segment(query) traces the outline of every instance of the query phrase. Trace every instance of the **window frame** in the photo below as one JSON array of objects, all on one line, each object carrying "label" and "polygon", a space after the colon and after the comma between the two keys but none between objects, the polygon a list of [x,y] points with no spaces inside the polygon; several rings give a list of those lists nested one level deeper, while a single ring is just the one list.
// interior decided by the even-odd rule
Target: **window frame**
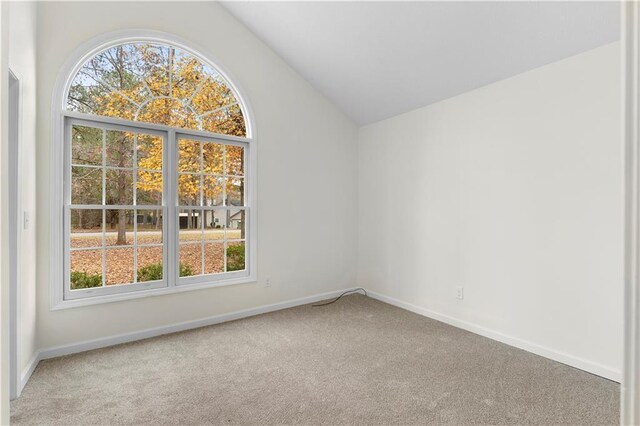
[{"label": "window frame", "polygon": [[[244,196],[243,205],[234,208],[245,211],[245,236],[244,240],[245,246],[245,270],[239,271],[228,271],[206,275],[198,275],[186,277],[178,277],[176,284],[178,286],[198,284],[203,281],[203,277],[210,277],[208,281],[221,281],[242,278],[248,275],[247,270],[251,257],[248,248],[251,235],[250,230],[251,219],[250,218],[250,207],[247,200],[247,194],[249,187],[247,172],[245,165],[244,176],[244,188],[245,192]],[[227,146],[239,146],[244,148],[244,163],[248,164],[249,145],[244,141],[224,141],[216,135],[210,133],[208,136],[202,135],[195,135],[191,132],[180,130],[176,130],[174,147],[176,148],[175,159],[175,166],[171,170],[175,174],[169,178],[176,183],[175,187],[176,191],[176,205],[173,217],[182,209],[205,210],[212,211],[231,210],[230,206],[187,206],[179,204],[179,199],[177,195],[178,165],[178,155],[177,146],[180,139],[196,140],[201,142],[210,143],[221,143]],[[173,266],[179,265],[179,251],[180,245],[179,234],[180,230],[176,228],[174,251],[170,252]],[[226,259],[227,239],[225,236],[224,243],[224,248],[225,258],[224,262],[226,270]],[[201,220],[201,227],[204,227],[204,222]],[[203,238],[202,245],[207,244]],[[201,181],[201,189],[203,184]]]},{"label": "window frame", "polygon": [[[63,292],[64,300],[75,300],[92,297],[167,287],[168,269],[170,269],[167,254],[167,228],[166,220],[168,213],[168,201],[166,197],[170,184],[166,178],[168,168],[166,147],[168,146],[168,134],[164,132],[121,124],[105,123],[92,117],[91,119],[85,119],[66,117],[64,129],[64,196],[63,200],[64,254],[64,269]],[[163,143],[163,198],[161,206],[151,205],[144,205],[140,210],[162,210],[163,214],[162,242],[163,250],[163,280],[137,283],[71,290],[70,285],[70,259],[72,251],[70,242],[71,228],[71,209],[87,209],[103,211],[103,215],[106,210],[118,210],[118,206],[128,210],[136,210],[135,197],[131,199],[134,204],[121,206],[113,205],[75,205],[71,203],[72,149],[71,137],[73,125],[102,129],[104,131],[112,130],[145,134],[162,137]],[[131,246],[135,252],[139,246],[135,240]],[[103,144],[102,156],[106,155]],[[118,247],[106,249],[113,250]],[[86,250],[82,248],[76,251]],[[104,225],[104,215],[102,225]],[[104,245],[101,250],[105,250]]]},{"label": "window frame", "polygon": [[[228,75],[221,68],[205,58],[212,56],[201,54],[202,49],[195,50],[192,43],[187,43],[172,35],[151,31],[134,30],[101,35],[82,45],[62,69],[56,83],[52,108],[52,139],[50,161],[50,309],[55,310],[215,287],[255,282],[257,278],[256,201],[256,140],[251,111],[242,92]],[[119,285],[105,288],[70,290],[68,276],[70,251],[67,229],[71,226],[65,190],[71,171],[68,154],[71,145],[67,136],[71,128],[69,123],[86,124],[95,123],[102,127],[145,133],[163,134],[163,206],[143,206],[148,210],[163,209],[163,256],[165,268],[162,281]],[[74,112],[66,109],[66,99],[70,84],[77,71],[91,56],[104,49],[127,42],[158,42],[173,45],[190,53],[211,66],[224,78],[235,95],[243,113],[247,136],[241,137],[173,127],[164,125]],[[245,270],[178,278],[179,235],[177,214],[179,210],[177,193],[178,155],[177,142],[182,137],[244,147],[244,180],[245,240]]]}]

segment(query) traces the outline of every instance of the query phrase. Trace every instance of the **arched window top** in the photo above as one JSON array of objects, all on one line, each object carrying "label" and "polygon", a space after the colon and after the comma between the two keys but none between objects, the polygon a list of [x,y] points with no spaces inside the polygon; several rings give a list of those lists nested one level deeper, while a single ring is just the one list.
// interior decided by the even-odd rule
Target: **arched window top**
[{"label": "arched window top", "polygon": [[246,137],[247,129],[240,99],[231,86],[218,71],[205,61],[184,49],[166,43],[145,41],[122,43],[105,49],[96,54],[83,64],[71,81],[66,101],[67,110],[97,115],[158,124],[235,136]]}]

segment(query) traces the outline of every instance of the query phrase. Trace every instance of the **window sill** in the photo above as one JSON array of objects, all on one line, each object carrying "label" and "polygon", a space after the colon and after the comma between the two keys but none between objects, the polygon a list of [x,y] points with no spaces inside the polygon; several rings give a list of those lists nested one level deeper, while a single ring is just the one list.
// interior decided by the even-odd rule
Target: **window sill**
[{"label": "window sill", "polygon": [[148,297],[166,295],[219,287],[241,284],[256,283],[256,277],[252,275],[235,278],[190,284],[183,284],[175,286],[154,289],[134,291],[130,292],[68,300],[61,300],[50,308],[53,311],[114,302],[144,298]]}]

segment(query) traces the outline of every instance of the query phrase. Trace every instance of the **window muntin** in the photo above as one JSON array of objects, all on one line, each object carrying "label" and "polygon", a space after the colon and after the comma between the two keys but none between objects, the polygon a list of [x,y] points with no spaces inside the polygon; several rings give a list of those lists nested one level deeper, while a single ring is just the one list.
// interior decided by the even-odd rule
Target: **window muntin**
[{"label": "window muntin", "polygon": [[178,141],[178,213],[180,277],[226,273],[246,270],[246,230],[245,169],[245,147],[238,145],[224,144],[204,138],[180,137]]},{"label": "window muntin", "polygon": [[165,211],[163,199],[164,189],[164,149],[166,137],[162,134],[139,129],[111,126],[104,124],[70,120],[67,127],[66,149],[69,154],[65,190],[65,216],[68,256],[65,292],[69,299],[123,285],[136,287],[143,283],[146,288],[163,286],[164,271]]},{"label": "window muntin", "polygon": [[[132,125],[119,125],[77,118],[67,118],[66,150],[68,154],[67,181],[65,188],[65,214],[67,249],[65,299],[76,299],[94,295],[109,294],[248,276],[247,213],[246,183],[247,143],[227,141],[205,136],[139,128]],[[167,234],[167,221],[174,218],[176,238]],[[167,157],[168,143],[174,146],[175,158]],[[167,203],[168,194],[176,194],[176,202],[172,205]],[[174,266],[167,263],[167,259],[175,259]]]},{"label": "window muntin", "polygon": [[66,110],[90,114],[165,125],[177,128],[199,130],[214,133],[246,137],[246,127],[244,115],[238,99],[231,87],[214,68],[185,50],[166,44],[155,42],[125,43],[110,47],[96,54],[83,65],[72,79],[66,104]]}]

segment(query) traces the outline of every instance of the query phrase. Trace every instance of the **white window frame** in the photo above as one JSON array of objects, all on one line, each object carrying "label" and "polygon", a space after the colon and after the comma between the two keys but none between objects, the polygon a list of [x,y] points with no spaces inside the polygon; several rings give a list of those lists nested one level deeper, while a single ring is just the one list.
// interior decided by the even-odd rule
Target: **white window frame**
[{"label": "white window frame", "polygon": [[[100,117],[90,116],[86,119],[69,116],[65,114],[64,139],[64,210],[63,215],[65,268],[64,266],[63,296],[65,301],[129,292],[167,287],[168,270],[172,267],[168,264],[167,249],[168,234],[166,224],[168,216],[167,199],[164,195],[169,192],[169,183],[166,178],[168,158],[166,150],[168,143],[168,133],[139,127],[103,122]],[[163,280],[119,285],[105,286],[104,270],[102,275],[103,287],[70,290],[70,259],[72,251],[70,242],[71,230],[71,209],[103,210],[102,226],[102,234],[105,239],[105,232],[104,211],[109,210],[162,210],[163,216],[162,240],[163,252]],[[161,137],[163,141],[163,201],[161,206],[152,205],[134,206],[136,197],[131,198],[134,204],[121,206],[113,205],[71,205],[70,194],[72,170],[71,152],[72,146],[71,138],[73,126],[81,126],[107,130],[141,133]],[[106,154],[103,136],[103,146],[102,150],[103,164],[100,168],[104,169],[104,158]],[[139,246],[135,240],[129,245],[135,252]],[[79,251],[96,249],[96,247],[74,249]],[[115,250],[117,246],[106,249]],[[137,269],[134,261],[134,270]],[[134,221],[134,232],[136,227]],[[103,256],[103,267],[105,261]],[[133,166],[136,167],[135,160]],[[135,184],[133,189],[135,194]],[[106,250],[103,246],[101,250]]]},{"label": "white window frame", "polygon": [[[55,88],[52,110],[52,135],[50,173],[50,272],[50,295],[51,309],[55,310],[223,286],[255,282],[257,278],[256,173],[257,169],[255,127],[252,120],[253,115],[240,89],[222,69],[206,58],[212,58],[201,49],[172,35],[151,31],[134,30],[101,35],[81,46],[62,69]],[[64,199],[65,183],[70,179],[69,146],[67,135],[72,124],[94,125],[116,130],[127,130],[163,136],[163,206],[140,206],[140,209],[163,209],[163,244],[164,272],[162,281],[120,285],[104,288],[73,290],[68,289],[69,242],[66,231],[70,225],[69,216],[65,211],[68,200]],[[235,94],[242,110],[248,137],[239,137],[149,123],[75,112],[66,110],[66,100],[71,81],[81,66],[91,57],[104,49],[127,42],[158,42],[173,45],[192,54],[210,65],[224,77]],[[245,208],[245,270],[178,278],[179,259],[177,176],[177,142],[181,137],[244,147],[245,162],[244,179],[245,205],[240,208]],[[226,209],[222,206],[215,209]]]}]

